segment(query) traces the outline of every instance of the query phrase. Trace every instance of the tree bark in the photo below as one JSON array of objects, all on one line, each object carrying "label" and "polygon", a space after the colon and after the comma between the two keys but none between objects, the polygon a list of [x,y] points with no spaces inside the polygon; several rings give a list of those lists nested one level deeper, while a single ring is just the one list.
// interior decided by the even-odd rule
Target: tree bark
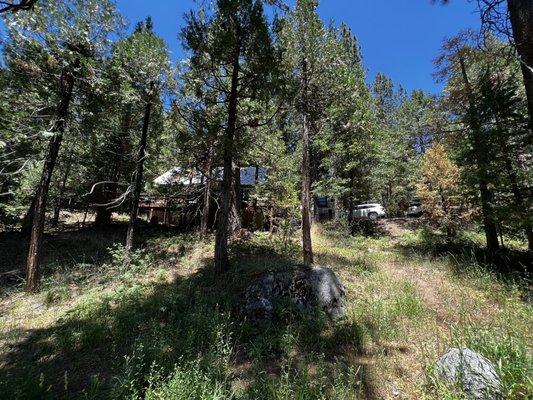
[{"label": "tree bark", "polygon": [[275,207],[271,205],[270,208],[270,216],[269,227],[269,231],[270,235],[273,235],[274,231],[275,215]]},{"label": "tree bark", "polygon": [[153,100],[154,83],[151,82],[144,114],[142,132],[139,148],[133,189],[132,202],[126,240],[126,250],[132,250],[133,246],[136,223],[140,196],[142,188],[142,183],[144,164],[146,153],[147,140]]},{"label": "tree bark", "polygon": [[477,165],[477,174],[483,218],[483,222],[488,251],[494,251],[499,249],[498,233],[492,205],[493,195],[491,191],[488,187],[489,180],[487,175],[488,167],[488,158],[490,155],[486,153],[482,146],[481,131],[481,125],[473,91],[467,73],[464,57],[459,51],[459,60],[463,79],[467,93],[469,103],[470,113],[469,123],[472,131],[471,144],[475,153]]},{"label": "tree bark", "polygon": [[[528,129],[528,142],[533,141],[533,2],[530,0],[508,0],[508,6],[515,45],[520,59],[527,101],[529,118]],[[533,251],[533,230],[529,214],[526,209],[526,218],[524,225],[528,241],[528,248]],[[522,194],[516,185],[513,189],[515,199],[518,204],[523,204]]]},{"label": "tree bark", "polygon": [[231,85],[228,102],[228,118],[223,143],[223,178],[221,190],[221,203],[217,223],[217,228],[215,240],[215,274],[222,274],[228,271],[230,267],[228,249],[229,230],[233,180],[233,156],[234,138],[236,130],[238,99],[238,92],[240,65],[240,46],[238,46],[233,63]]},{"label": "tree bark", "polygon": [[347,203],[348,213],[348,221],[350,224],[353,222],[353,218],[354,202],[354,194],[355,178],[353,170],[351,170],[350,173],[350,185],[349,198]]},{"label": "tree bark", "polygon": [[508,7],[515,45],[521,62],[521,68],[523,76],[527,99],[529,118],[528,131],[529,129],[529,139],[533,141],[533,1],[529,0],[508,0]]},{"label": "tree bark", "polygon": [[213,179],[212,178],[212,174],[214,153],[214,149],[210,148],[209,150],[207,166],[205,173],[206,177],[206,182],[204,190],[204,201],[201,222],[200,231],[202,236],[206,236],[208,232],[209,228],[209,220],[211,209],[211,195]]},{"label": "tree bark", "polygon": [[[57,107],[57,117],[52,130],[53,135],[50,140],[48,147],[47,155],[44,163],[42,173],[33,204],[31,231],[29,245],[26,267],[26,291],[33,292],[38,289],[39,281],[39,265],[44,227],[47,197],[52,176],[56,163],[64,133],[73,91],[74,83],[74,76],[72,71],[68,70],[64,70],[61,75],[60,82],[60,93],[61,99]],[[80,63],[77,61],[75,67]]]},{"label": "tree bark", "polygon": [[310,213],[311,199],[310,191],[311,187],[310,166],[310,137],[308,124],[307,97],[308,86],[307,65],[307,59],[302,59],[302,72],[304,104],[304,111],[302,121],[302,147],[303,151],[302,158],[302,192],[301,196],[302,216],[302,233],[303,255],[303,262],[306,267],[310,267],[314,264],[314,260],[312,247],[311,226],[311,211]]}]

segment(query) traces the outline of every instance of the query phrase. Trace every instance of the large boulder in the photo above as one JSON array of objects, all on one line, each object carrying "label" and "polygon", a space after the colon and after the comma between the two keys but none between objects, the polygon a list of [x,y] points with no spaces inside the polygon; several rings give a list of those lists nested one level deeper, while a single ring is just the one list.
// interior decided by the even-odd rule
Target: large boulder
[{"label": "large boulder", "polygon": [[333,320],[341,318],[345,315],[345,289],[335,273],[330,268],[318,266],[310,269],[300,268],[292,271],[268,272],[261,275],[249,285],[243,294],[242,310],[244,315],[252,320],[267,319],[272,318],[274,310],[277,304],[289,301],[305,312],[311,312],[318,308],[322,310]]},{"label": "large boulder", "polygon": [[461,386],[468,399],[477,400],[499,400],[504,399],[501,389],[500,379],[492,363],[482,355],[467,348],[451,348],[437,363],[437,371],[441,378],[449,383]]}]

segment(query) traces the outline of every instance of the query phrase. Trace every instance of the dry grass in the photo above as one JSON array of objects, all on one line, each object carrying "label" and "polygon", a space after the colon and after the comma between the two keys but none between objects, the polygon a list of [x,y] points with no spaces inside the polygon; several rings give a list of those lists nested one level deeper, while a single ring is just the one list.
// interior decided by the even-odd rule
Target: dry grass
[{"label": "dry grass", "polygon": [[[389,235],[376,238],[353,237],[341,231],[315,225],[313,234],[317,263],[332,266],[347,287],[348,307],[347,318],[334,326],[319,319],[301,321],[289,312],[277,323],[258,329],[234,318],[234,305],[242,288],[261,271],[294,266],[300,258],[298,240],[287,243],[263,233],[233,244],[232,255],[235,271],[222,282],[212,276],[212,242],[192,236],[147,231],[142,241],[143,250],[126,264],[120,247],[107,248],[120,235],[112,231],[109,241],[91,231],[73,234],[86,239],[87,247],[70,248],[68,257],[48,255],[48,276],[42,293],[29,296],[12,285],[0,299],[0,385],[5,394],[15,398],[59,397],[135,398],[135,392],[141,397],[158,398],[165,392],[174,398],[212,398],[215,392],[223,398],[301,398],[434,399],[447,398],[432,379],[431,366],[446,349],[459,343],[467,343],[488,356],[505,360],[502,371],[510,399],[524,399],[531,394],[531,385],[518,370],[531,356],[533,316],[531,305],[523,301],[523,282],[510,283],[480,269],[457,275],[457,258],[402,250],[406,242],[412,243],[423,239],[401,226],[386,226]],[[514,357],[520,344],[525,345],[530,354],[520,358]],[[49,246],[56,242],[69,243],[61,233],[48,239]],[[90,263],[86,261],[94,251],[104,252]],[[24,380],[25,369],[34,375],[32,380]],[[484,336],[494,331],[500,332],[490,341]],[[39,373],[43,373],[44,385],[39,383]],[[42,346],[37,357],[32,351]]]}]

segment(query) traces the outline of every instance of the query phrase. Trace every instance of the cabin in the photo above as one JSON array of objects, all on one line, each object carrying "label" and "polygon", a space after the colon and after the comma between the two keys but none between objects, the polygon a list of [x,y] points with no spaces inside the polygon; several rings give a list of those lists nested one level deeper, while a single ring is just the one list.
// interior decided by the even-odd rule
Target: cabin
[{"label": "cabin", "polygon": [[[186,170],[176,167],[171,169],[154,179],[154,185],[158,187],[163,194],[158,196],[142,195],[139,202],[139,216],[151,223],[185,227],[197,224],[202,213],[205,193],[205,186],[210,178],[212,182],[212,203],[210,220],[214,222],[223,174],[223,167],[215,168],[210,177],[198,169]],[[258,166],[239,167],[241,209],[248,212],[243,213],[243,218],[250,214],[250,205],[249,196],[254,187],[265,183],[267,179],[267,168]],[[253,220],[257,221],[258,217],[253,215]],[[259,207],[253,205],[254,209]],[[242,221],[245,226],[246,221]]]}]

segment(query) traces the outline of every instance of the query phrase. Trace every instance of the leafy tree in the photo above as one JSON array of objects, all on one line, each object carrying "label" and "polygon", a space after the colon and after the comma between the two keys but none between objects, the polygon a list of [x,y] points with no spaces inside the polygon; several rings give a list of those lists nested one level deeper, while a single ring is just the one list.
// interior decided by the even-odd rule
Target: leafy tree
[{"label": "leafy tree", "polygon": [[455,236],[458,226],[467,216],[463,202],[463,194],[461,193],[460,178],[460,169],[448,157],[442,144],[436,141],[432,146],[424,155],[423,172],[423,178],[417,187],[417,193],[422,202],[425,215],[428,220],[444,228],[449,238]]},{"label": "leafy tree", "polygon": [[382,74],[378,74],[372,86],[372,90],[376,109],[378,124],[376,138],[378,150],[376,160],[372,169],[373,191],[382,201],[389,215],[402,215],[402,207],[407,205],[415,194],[416,188],[416,183],[420,180],[422,168],[422,157],[425,151],[430,147],[433,140],[440,135],[443,128],[444,119],[435,97],[420,90],[414,90],[409,96],[401,86],[396,87],[391,79]]},{"label": "leafy tree", "polygon": [[[492,173],[495,178],[493,182],[496,200],[495,206],[500,226],[506,224],[509,231],[516,231],[518,227],[524,232],[528,242],[529,250],[533,249],[533,236],[531,214],[531,203],[527,194],[531,183],[531,177],[528,173],[531,167],[528,155],[528,147],[527,116],[527,107],[523,93],[518,85],[519,68],[516,63],[506,64],[501,59],[499,64],[492,59],[485,62],[483,74],[479,77],[478,86],[478,99],[480,112],[483,117],[485,130],[489,133],[490,146],[493,147],[493,169]],[[497,43],[492,46],[503,47]]]},{"label": "leafy tree", "polygon": [[376,139],[377,123],[374,109],[368,106],[373,100],[369,89],[365,82],[366,78],[359,47],[356,39],[346,25],[341,25],[340,29],[329,29],[328,62],[330,66],[326,78],[328,99],[323,126],[323,133],[315,139],[321,153],[321,179],[313,185],[316,193],[326,193],[330,196],[334,196],[335,214],[337,219],[342,216],[341,207],[348,211],[349,218],[351,218],[355,200],[364,198],[368,199],[373,195],[372,168],[377,157],[378,145]]},{"label": "leafy tree", "polygon": [[522,228],[531,244],[531,224],[527,191],[530,184],[528,176],[528,155],[527,108],[524,94],[516,84],[516,78],[520,71],[519,64],[500,54],[508,54],[508,46],[491,36],[484,38],[485,47],[480,48],[473,33],[467,32],[445,43],[448,53],[439,60],[445,64],[443,71],[448,80],[446,105],[451,112],[452,124],[451,135],[467,189],[477,187],[478,193],[470,192],[474,203],[479,202],[489,249],[493,250],[499,248],[498,231],[504,225],[510,228]]},{"label": "leafy tree", "polygon": [[508,0],[508,6],[514,41],[520,60],[520,67],[522,72],[527,99],[528,110],[529,114],[529,129],[530,141],[533,137],[533,2],[526,0]]},{"label": "leafy tree", "polygon": [[226,107],[224,130],[222,145],[223,175],[220,207],[217,224],[215,251],[215,268],[218,274],[229,270],[228,243],[232,203],[236,201],[232,193],[234,178],[234,160],[236,149],[236,142],[244,129],[261,125],[256,119],[246,120],[247,116],[242,113],[246,101],[268,102],[276,69],[275,55],[269,25],[264,14],[262,0],[218,0],[215,4],[213,10],[203,10],[195,14],[191,13],[187,20],[187,26],[182,33],[186,47],[192,54],[190,60],[191,68],[195,69],[200,80],[199,90],[207,88],[216,92],[214,98]]},{"label": "leafy tree", "polygon": [[498,250],[499,244],[497,226],[494,210],[494,193],[491,187],[492,176],[490,165],[494,150],[490,145],[483,128],[482,116],[479,109],[474,86],[472,79],[474,60],[476,53],[473,49],[472,36],[467,32],[446,42],[443,46],[442,54],[436,61],[442,77],[448,77],[450,98],[454,111],[461,117],[462,121],[467,128],[466,138],[468,146],[463,154],[463,162],[471,167],[469,170],[471,182],[478,187],[484,228],[487,244],[487,248],[491,251]]},{"label": "leafy tree", "polygon": [[[54,117],[49,121],[50,127],[42,134],[50,139],[41,175],[32,206],[32,224],[26,272],[26,288],[30,291],[37,289],[39,274],[39,259],[49,187],[67,124],[76,83],[79,79],[94,76],[94,64],[107,48],[109,34],[117,31],[119,24],[113,4],[109,1],[99,2],[91,0],[81,1],[50,1],[38,3],[31,12],[10,14],[6,21],[9,39],[6,49],[6,61],[11,69],[31,79],[43,84],[41,88],[45,90],[48,110]],[[28,103],[27,108],[37,105]]]},{"label": "leafy tree", "polygon": [[296,117],[300,119],[302,146],[302,186],[301,197],[303,257],[305,265],[311,266],[314,260],[312,248],[311,227],[311,193],[312,175],[316,175],[320,162],[318,156],[311,159],[312,153],[312,136],[317,134],[324,116],[327,86],[324,81],[327,66],[323,58],[326,54],[326,31],[317,13],[318,2],[314,0],[299,0],[282,27],[282,46],[285,50],[284,67],[290,77],[291,91],[294,95],[292,102]]},{"label": "leafy tree", "polygon": [[[533,3],[529,0],[483,0],[478,2],[479,9],[482,23],[486,31],[491,31],[500,37],[502,36],[512,42],[515,51],[520,65],[527,101],[529,120],[528,128],[529,132],[529,142],[533,136],[533,24]],[[449,3],[450,0],[441,0],[443,4]]]},{"label": "leafy tree", "polygon": [[[157,103],[161,104],[163,91],[170,84],[171,72],[168,49],[164,41],[153,33],[151,20],[147,19],[144,24],[138,25],[134,33],[129,37],[117,44],[114,53],[114,62],[112,66],[124,86],[123,90],[127,94],[129,103],[141,105],[142,113],[142,129],[135,161],[136,165],[134,177],[127,191],[131,194],[131,201],[130,216],[125,247],[131,251],[133,245],[139,200],[143,185],[143,176],[145,160],[147,156],[148,135],[152,120],[152,116]],[[130,118],[127,113],[125,118]]]}]

